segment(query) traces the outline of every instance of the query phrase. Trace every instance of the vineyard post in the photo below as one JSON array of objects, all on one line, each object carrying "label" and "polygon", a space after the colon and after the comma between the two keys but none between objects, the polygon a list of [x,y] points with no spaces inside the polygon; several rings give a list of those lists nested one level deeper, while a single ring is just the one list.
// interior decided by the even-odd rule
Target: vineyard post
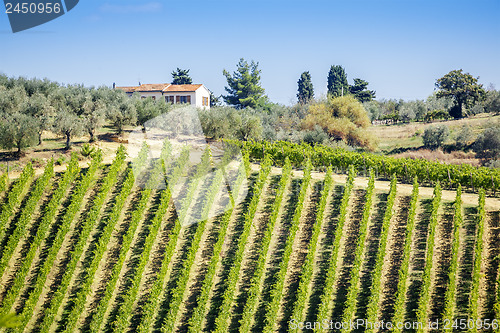
[{"label": "vineyard post", "polygon": [[450,185],[450,188],[454,187],[452,186],[452,182],[450,174],[450,170],[448,167],[447,174],[448,172],[448,177]]},{"label": "vineyard post", "polygon": [[339,162],[341,170],[341,174],[345,173],[344,172],[343,165],[342,161],[343,163],[343,154],[341,150],[340,155],[340,160]]},{"label": "vineyard post", "polygon": [[473,193],[474,191],[475,193],[475,190],[473,182],[473,178],[472,171],[470,171],[470,180]]},{"label": "vineyard post", "polygon": [[494,175],[491,175],[491,179],[493,192],[493,196],[497,195],[496,194],[496,190],[494,181],[493,176]]}]

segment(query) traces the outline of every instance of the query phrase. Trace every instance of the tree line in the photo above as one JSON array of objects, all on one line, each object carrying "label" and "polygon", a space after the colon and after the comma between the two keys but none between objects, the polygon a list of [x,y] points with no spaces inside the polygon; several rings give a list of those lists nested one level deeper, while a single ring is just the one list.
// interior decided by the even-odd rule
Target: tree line
[{"label": "tree line", "polygon": [[[500,112],[500,93],[492,88],[486,90],[478,83],[478,79],[460,70],[452,71],[436,81],[437,92],[425,100],[406,101],[400,100],[375,100],[376,92],[367,88],[370,83],[360,78],[354,78],[353,83],[349,84],[346,71],[341,65],[332,65],[327,76],[327,96],[315,97],[310,72],[303,72],[298,81],[297,104],[286,106],[270,101],[261,83],[261,72],[256,61],[249,62],[242,58],[238,63],[234,72],[222,71],[227,81],[226,94],[218,97],[211,94],[209,110],[198,110],[202,126],[207,137],[213,139],[266,140],[332,144],[359,147],[373,151],[377,145],[376,138],[371,137],[366,130],[371,122],[432,121],[439,119],[457,118],[483,112]],[[7,149],[16,149],[19,153],[25,148],[42,144],[44,131],[50,131],[64,137],[66,148],[70,148],[73,138],[87,134],[90,142],[96,141],[99,128],[106,126],[120,135],[126,126],[144,126],[148,120],[178,107],[162,100],[142,99],[136,92],[130,99],[121,91],[102,86],[89,88],[81,85],[63,85],[47,80],[16,78],[0,75],[0,147]],[[171,73],[173,84],[192,84],[188,69],[178,68]]]}]

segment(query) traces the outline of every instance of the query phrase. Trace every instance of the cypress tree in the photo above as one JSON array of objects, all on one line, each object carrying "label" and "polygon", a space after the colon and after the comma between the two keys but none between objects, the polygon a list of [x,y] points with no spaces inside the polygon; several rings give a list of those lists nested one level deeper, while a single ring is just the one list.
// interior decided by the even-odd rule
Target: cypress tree
[{"label": "cypress tree", "polygon": [[298,92],[297,96],[298,100],[299,103],[304,104],[308,102],[314,97],[314,93],[313,86],[311,81],[311,77],[310,73],[307,71],[301,74],[301,76],[298,81]]}]

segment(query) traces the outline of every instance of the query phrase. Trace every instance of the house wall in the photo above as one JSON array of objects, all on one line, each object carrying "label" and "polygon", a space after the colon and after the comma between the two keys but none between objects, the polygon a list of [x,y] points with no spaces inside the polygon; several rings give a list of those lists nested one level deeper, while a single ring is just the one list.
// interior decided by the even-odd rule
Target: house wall
[{"label": "house wall", "polygon": [[201,97],[207,97],[210,101],[210,92],[203,86],[201,86],[196,92],[196,96],[195,103],[196,107],[205,108],[210,108],[210,106],[203,106],[202,104],[203,98]]},{"label": "house wall", "polygon": [[[174,101],[176,100],[176,96],[191,96],[191,105],[201,108],[210,108],[210,106],[203,106],[203,97],[210,99],[210,93],[206,87],[202,86],[194,92],[155,92],[146,91],[144,92],[137,92],[142,97],[155,97],[155,100],[165,100],[165,97],[174,96]],[[132,96],[132,93],[127,93],[128,96]]]},{"label": "house wall", "polygon": [[193,92],[170,92],[166,93],[163,93],[163,97],[161,98],[165,99],[165,97],[174,96],[174,101],[176,101],[176,96],[191,96],[191,104],[194,104],[195,98],[195,93]]},{"label": "house wall", "polygon": [[158,92],[138,92],[141,96],[142,97],[152,97],[154,96],[156,100],[160,100],[162,97],[162,92],[160,91]]}]

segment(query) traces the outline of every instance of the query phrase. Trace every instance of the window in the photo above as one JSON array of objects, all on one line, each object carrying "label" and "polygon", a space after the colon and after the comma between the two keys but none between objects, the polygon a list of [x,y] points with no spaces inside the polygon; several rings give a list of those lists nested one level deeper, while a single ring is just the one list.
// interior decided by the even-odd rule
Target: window
[{"label": "window", "polygon": [[202,106],[209,106],[209,98],[207,97],[203,97],[202,100]]},{"label": "window", "polygon": [[174,96],[165,96],[165,101],[170,103],[174,104]]},{"label": "window", "polygon": [[156,100],[156,96],[151,96],[153,100]]},{"label": "window", "polygon": [[189,103],[190,105],[191,101],[191,96],[176,96],[176,103]]}]

